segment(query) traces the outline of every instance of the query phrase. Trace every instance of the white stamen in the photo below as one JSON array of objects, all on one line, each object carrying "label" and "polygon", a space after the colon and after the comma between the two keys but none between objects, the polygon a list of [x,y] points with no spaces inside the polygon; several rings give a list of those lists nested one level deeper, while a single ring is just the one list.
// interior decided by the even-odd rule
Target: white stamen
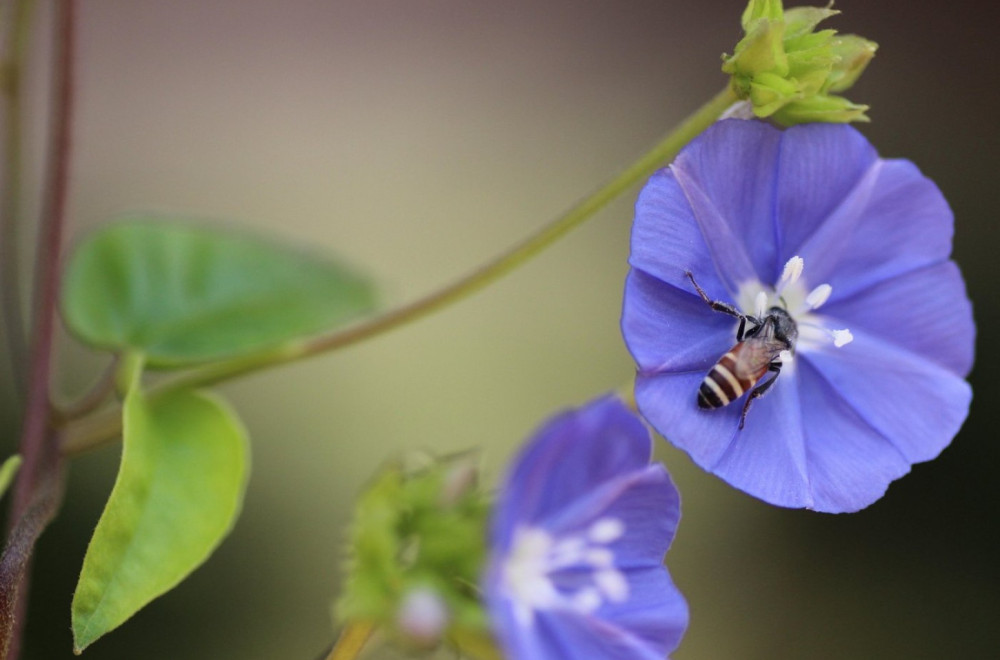
[{"label": "white stamen", "polygon": [[625,525],[620,519],[616,518],[605,517],[594,522],[588,530],[588,538],[595,543],[606,544],[616,541],[623,536],[625,529]]},{"label": "white stamen", "polygon": [[798,256],[794,256],[787,261],[783,269],[782,275],[776,288],[779,294],[787,285],[795,283],[800,277],[804,268],[804,260]]},{"label": "white stamen", "polygon": [[579,562],[583,556],[584,549],[586,548],[586,543],[584,539],[575,535],[571,535],[558,540],[549,552],[549,559],[552,564],[558,566],[570,565]]},{"label": "white stamen", "polygon": [[619,570],[612,569],[598,571],[594,576],[594,581],[600,591],[610,600],[614,602],[622,602],[628,599],[629,587],[627,580]]},{"label": "white stamen", "polygon": [[755,314],[758,319],[762,319],[766,314],[768,305],[768,296],[766,292],[760,291],[757,295],[755,301]]},{"label": "white stamen", "polygon": [[548,609],[559,604],[561,597],[549,576],[551,569],[548,556],[554,544],[554,538],[543,530],[536,528],[520,528],[515,533],[510,554],[503,565],[503,584],[515,606],[515,616],[522,625],[532,625],[534,621],[534,610]]},{"label": "white stamen", "polygon": [[609,549],[601,547],[597,547],[588,549],[585,555],[585,562],[596,568],[605,568],[614,566],[614,553]]},{"label": "white stamen", "polygon": [[593,587],[586,587],[573,594],[571,602],[574,609],[583,614],[589,614],[597,610],[600,606],[603,600],[597,589]]},{"label": "white stamen", "polygon": [[593,522],[583,533],[555,536],[543,529],[535,527],[521,527],[515,531],[509,554],[502,565],[502,587],[506,595],[512,602],[513,614],[520,624],[526,626],[534,625],[536,612],[544,610],[569,609],[585,614],[591,613],[608,602],[622,602],[628,600],[630,587],[627,578],[616,566],[614,553],[607,545],[621,538],[625,531],[625,524],[620,518],[606,517]]},{"label": "white stamen", "polygon": [[813,289],[806,297],[805,301],[807,306],[811,309],[817,309],[825,303],[829,298],[833,288],[828,284],[824,283]]},{"label": "white stamen", "polygon": [[835,346],[839,348],[853,341],[853,336],[849,329],[841,329],[839,330],[834,330],[830,331],[833,337]]}]

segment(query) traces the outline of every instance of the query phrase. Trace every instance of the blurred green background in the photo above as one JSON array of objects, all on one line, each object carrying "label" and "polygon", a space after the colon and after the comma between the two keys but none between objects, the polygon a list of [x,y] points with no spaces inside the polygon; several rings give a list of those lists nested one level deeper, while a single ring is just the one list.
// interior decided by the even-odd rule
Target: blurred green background
[{"label": "blurred green background", "polygon": [[[410,300],[455,278],[529,233],[616,172],[723,85],[719,56],[737,42],[743,2],[512,0],[502,3],[419,0],[288,1],[106,0],[81,4],[72,216],[74,234],[127,210],[156,209],[213,217],[337,253],[374,274],[389,305]],[[997,251],[998,166],[996,20],[984,4],[843,0],[831,26],[877,40],[882,49],[849,98],[872,104],[872,124],[861,127],[884,156],[911,158],[941,187],[956,212],[955,257],[965,272],[980,331],[972,416],[949,449],[892,486],[884,499],[859,514],[835,516],[777,509],[755,501],[694,467],[686,455],[657,441],[684,498],[684,519],[667,563],[691,605],[691,628],[675,658],[990,658],[1000,647],[997,405]],[[347,515],[354,495],[384,458],[407,447],[449,451],[480,445],[492,480],[521,440],[550,413],[628,382],[634,367],[619,337],[618,319],[633,195],[629,195],[529,265],[484,292],[424,321],[336,354],[240,380],[223,388],[251,429],[255,465],[242,520],[214,557],[183,584],[85,653],[91,660],[314,659],[333,636],[329,605],[337,591]],[[39,542],[25,656],[30,660],[70,658],[69,604],[83,552],[113,480],[119,451],[117,445],[74,461],[63,513]],[[40,2],[30,84],[29,187],[37,191],[47,86],[48,10]],[[65,396],[82,391],[101,370],[103,359],[63,341],[58,384]],[[4,454],[16,446],[17,416],[5,378],[3,416]]]}]

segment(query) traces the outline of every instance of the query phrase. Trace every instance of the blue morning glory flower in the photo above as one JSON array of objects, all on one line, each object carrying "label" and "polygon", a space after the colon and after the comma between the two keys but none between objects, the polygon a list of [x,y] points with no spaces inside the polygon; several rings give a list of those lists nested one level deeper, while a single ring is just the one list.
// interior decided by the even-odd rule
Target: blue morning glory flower
[{"label": "blue morning glory flower", "polygon": [[512,660],[635,659],[661,660],[677,646],[689,620],[687,606],[662,563],[679,521],[679,496],[662,464],[650,465],[651,439],[645,425],[618,400],[608,396],[578,410],[562,414],[541,428],[515,461],[500,491],[491,528],[491,554],[484,589],[494,631],[506,657]]},{"label": "blue morning glory flower", "polygon": [[[801,125],[782,131],[757,121],[729,120],[717,123],[689,145],[668,168],[652,176],[637,202],[622,322],[625,342],[639,366],[634,391],[640,412],[666,438],[689,453],[698,465],[745,492],[776,505],[832,512],[857,511],[881,497],[890,482],[908,472],[911,464],[933,459],[947,446],[967,416],[972,391],[964,379],[972,366],[975,328],[961,273],[950,259],[953,216],[938,188],[906,160],[882,160],[861,134],[846,125]],[[768,387],[766,396],[753,399],[740,429],[746,402],[759,387]],[[740,315],[745,315],[743,342],[738,342]]]}]

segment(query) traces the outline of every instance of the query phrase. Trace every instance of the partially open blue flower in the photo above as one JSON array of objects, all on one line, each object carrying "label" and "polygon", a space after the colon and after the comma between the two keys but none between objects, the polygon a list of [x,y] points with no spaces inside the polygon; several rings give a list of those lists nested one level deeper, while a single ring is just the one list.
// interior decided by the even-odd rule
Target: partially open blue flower
[{"label": "partially open blue flower", "polygon": [[679,497],[663,465],[650,465],[651,439],[645,426],[616,399],[608,396],[576,411],[564,413],[543,426],[516,459],[500,491],[492,523],[491,556],[485,580],[485,592],[493,627],[506,657],[515,660],[596,660],[661,659],[677,647],[689,619],[686,603],[661,562],[679,521]]},{"label": "partially open blue flower", "polygon": [[[730,120],[717,123],[683,150],[671,166],[650,178],[637,203],[622,323],[624,339],[638,366],[635,394],[639,410],[662,435],[690,454],[697,464],[744,491],[776,505],[838,512],[858,510],[880,498],[890,482],[908,472],[912,463],[934,459],[951,440],[967,416],[972,391],[963,379],[972,366],[975,328],[960,271],[950,259],[953,214],[936,186],[906,160],[882,160],[860,133],[845,125],[801,125],[782,131],[757,121]],[[695,281],[706,295],[762,322],[772,308],[788,311],[799,333],[778,356],[779,342],[745,360],[761,346],[760,335],[721,371],[712,367],[737,344],[739,319],[712,308],[696,291]],[[753,401],[742,429],[738,428],[748,392],[776,376],[771,370],[750,386],[744,376],[766,356],[781,369],[767,395]],[[707,409],[698,406],[699,390],[704,384],[712,401],[701,402]],[[746,331],[760,326],[749,320]]]}]

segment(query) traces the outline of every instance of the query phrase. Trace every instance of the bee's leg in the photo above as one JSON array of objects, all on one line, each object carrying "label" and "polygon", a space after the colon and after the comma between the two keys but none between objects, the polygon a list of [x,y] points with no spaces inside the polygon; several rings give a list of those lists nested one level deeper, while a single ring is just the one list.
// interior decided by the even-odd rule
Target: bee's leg
[{"label": "bee's leg", "polygon": [[738,342],[742,342],[744,339],[746,323],[746,317],[740,317],[740,321],[736,337]]},{"label": "bee's leg", "polygon": [[685,274],[690,280],[699,295],[713,310],[725,313],[741,320],[740,331],[740,336],[742,336],[745,325],[745,320],[748,318],[756,323],[756,318],[746,316],[741,313],[733,306],[727,303],[710,299],[702,288],[697,284],[691,271],[685,271]]},{"label": "bee's leg", "polygon": [[782,363],[776,360],[770,363],[768,367],[768,371],[773,372],[774,376],[764,383],[753,389],[747,399],[743,407],[739,427],[741,431],[744,427],[745,421],[752,401],[761,396],[771,387],[777,378],[781,369]]}]

